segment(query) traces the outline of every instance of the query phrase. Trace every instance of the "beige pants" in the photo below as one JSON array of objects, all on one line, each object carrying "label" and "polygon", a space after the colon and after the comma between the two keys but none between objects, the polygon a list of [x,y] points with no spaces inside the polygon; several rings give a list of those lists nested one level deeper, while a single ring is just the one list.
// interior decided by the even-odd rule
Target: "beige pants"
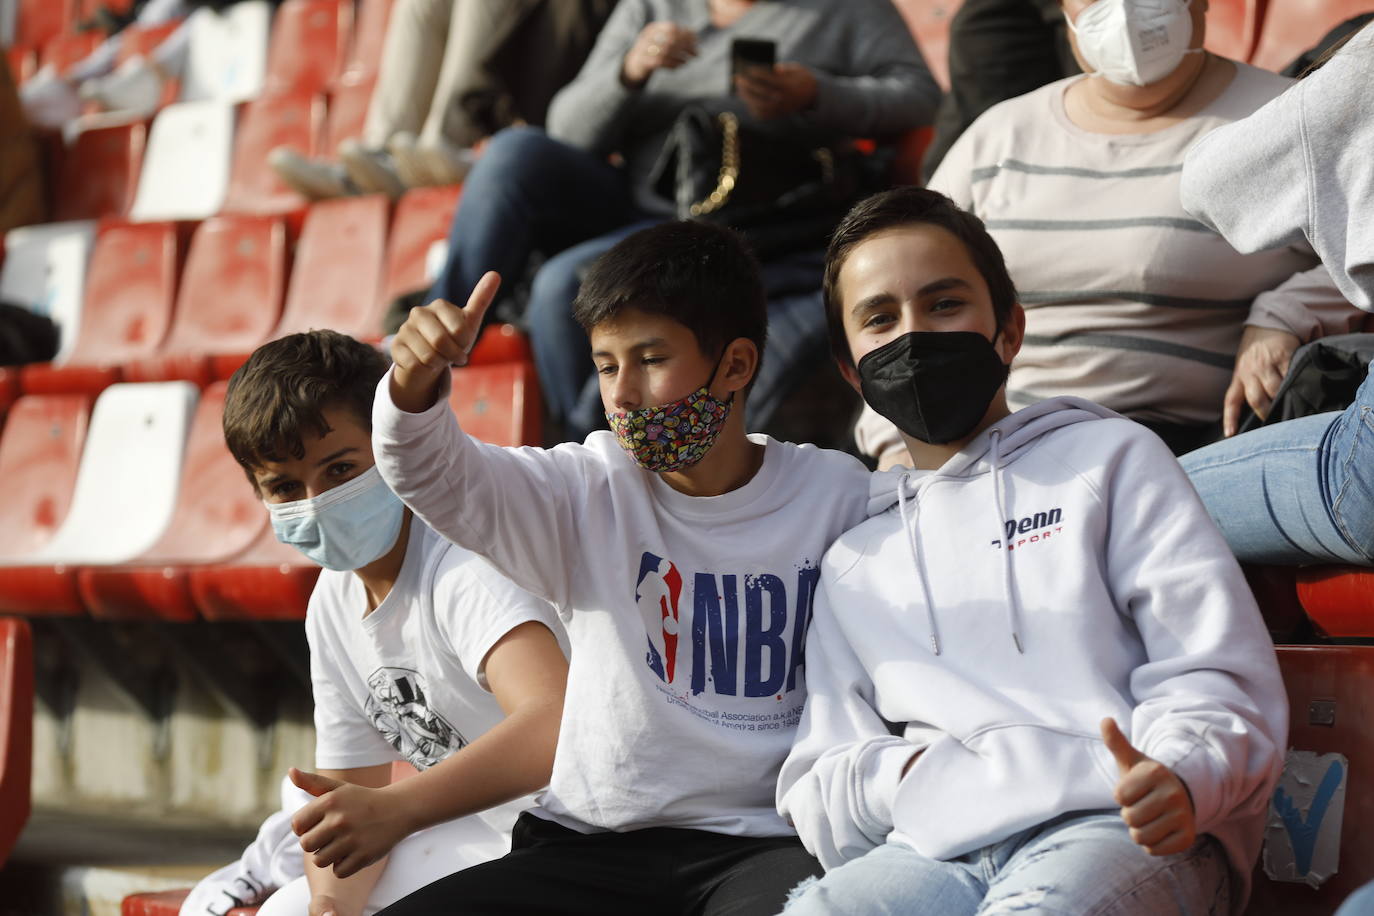
[{"label": "beige pants", "polygon": [[465,147],[516,120],[542,125],[549,100],[579,69],[616,0],[397,0],[391,12],[378,81],[371,100],[362,139],[365,146],[380,147],[396,132],[412,132],[427,146],[441,141]]}]

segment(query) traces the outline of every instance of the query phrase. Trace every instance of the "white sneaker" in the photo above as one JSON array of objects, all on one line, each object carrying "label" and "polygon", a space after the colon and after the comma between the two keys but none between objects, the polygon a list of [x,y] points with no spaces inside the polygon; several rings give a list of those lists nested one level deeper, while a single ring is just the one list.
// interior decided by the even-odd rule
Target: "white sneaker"
[{"label": "white sneaker", "polygon": [[144,57],[137,55],[128,59],[112,73],[107,76],[86,81],[80,88],[80,98],[98,103],[104,109],[150,114],[157,110],[163,91],[163,79]]},{"label": "white sneaker", "polygon": [[76,92],[67,81],[61,78],[51,64],[46,64],[18,89],[18,93],[26,116],[30,124],[41,128],[58,129],[81,114],[81,102]]},{"label": "white sneaker", "polygon": [[285,184],[308,198],[314,200],[356,195],[359,189],[349,180],[347,172],[342,165],[322,160],[311,160],[290,147],[276,147],[268,153],[268,163]]},{"label": "white sneaker", "polygon": [[461,184],[476,157],[470,149],[458,149],[442,143],[438,145],[419,144],[413,134],[402,132],[393,136],[387,143],[399,176],[410,187]]},{"label": "white sneaker", "polygon": [[386,193],[393,198],[399,198],[407,188],[397,171],[391,156],[385,151],[366,148],[355,140],[345,140],[338,145],[338,156],[349,178],[361,191]]}]

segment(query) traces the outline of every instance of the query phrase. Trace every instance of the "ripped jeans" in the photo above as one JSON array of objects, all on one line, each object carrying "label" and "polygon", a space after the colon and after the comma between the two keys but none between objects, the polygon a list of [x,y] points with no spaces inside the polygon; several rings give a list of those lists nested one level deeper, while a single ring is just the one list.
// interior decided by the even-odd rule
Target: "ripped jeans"
[{"label": "ripped jeans", "polygon": [[1225,854],[1216,839],[1205,835],[1188,852],[1156,858],[1132,842],[1125,824],[1116,811],[1065,815],[953,860],[938,862],[892,841],[794,889],[784,912],[787,916],[988,916],[999,914],[1062,914],[1068,916],[1162,916],[1166,914],[1227,914],[1230,910],[1230,878]]}]

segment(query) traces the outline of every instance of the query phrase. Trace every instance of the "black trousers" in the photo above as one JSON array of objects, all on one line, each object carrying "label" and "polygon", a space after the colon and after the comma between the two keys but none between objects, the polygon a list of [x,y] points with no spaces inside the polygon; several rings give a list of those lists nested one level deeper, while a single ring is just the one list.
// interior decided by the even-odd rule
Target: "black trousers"
[{"label": "black trousers", "polygon": [[430,916],[435,913],[462,916],[617,916],[675,916],[774,916],[782,910],[788,891],[803,879],[822,873],[818,862],[805,851],[796,837],[758,838],[729,836],[698,830],[654,828],[622,833],[581,834],[527,813],[520,816],[513,830],[512,852],[502,858],[463,870],[433,883],[386,908],[379,916]]}]

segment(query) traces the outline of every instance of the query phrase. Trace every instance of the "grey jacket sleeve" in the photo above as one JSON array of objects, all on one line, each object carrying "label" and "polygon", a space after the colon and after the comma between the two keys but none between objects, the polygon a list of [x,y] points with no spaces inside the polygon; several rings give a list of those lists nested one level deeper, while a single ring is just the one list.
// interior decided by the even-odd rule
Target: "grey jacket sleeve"
[{"label": "grey jacket sleeve", "polygon": [[599,155],[608,155],[618,149],[630,104],[639,92],[623,86],[620,77],[624,58],[644,27],[650,20],[650,11],[644,0],[620,0],[603,28],[591,53],[574,80],[559,91],[550,104],[546,124],[546,131],[552,138]]},{"label": "grey jacket sleeve", "polygon": [[932,123],[942,94],[912,37],[909,28],[889,0],[847,0],[858,11],[852,15],[849,57],[854,75],[838,75],[812,70],[818,82],[817,101],[802,117],[808,127],[853,137],[872,137],[899,133]]}]

